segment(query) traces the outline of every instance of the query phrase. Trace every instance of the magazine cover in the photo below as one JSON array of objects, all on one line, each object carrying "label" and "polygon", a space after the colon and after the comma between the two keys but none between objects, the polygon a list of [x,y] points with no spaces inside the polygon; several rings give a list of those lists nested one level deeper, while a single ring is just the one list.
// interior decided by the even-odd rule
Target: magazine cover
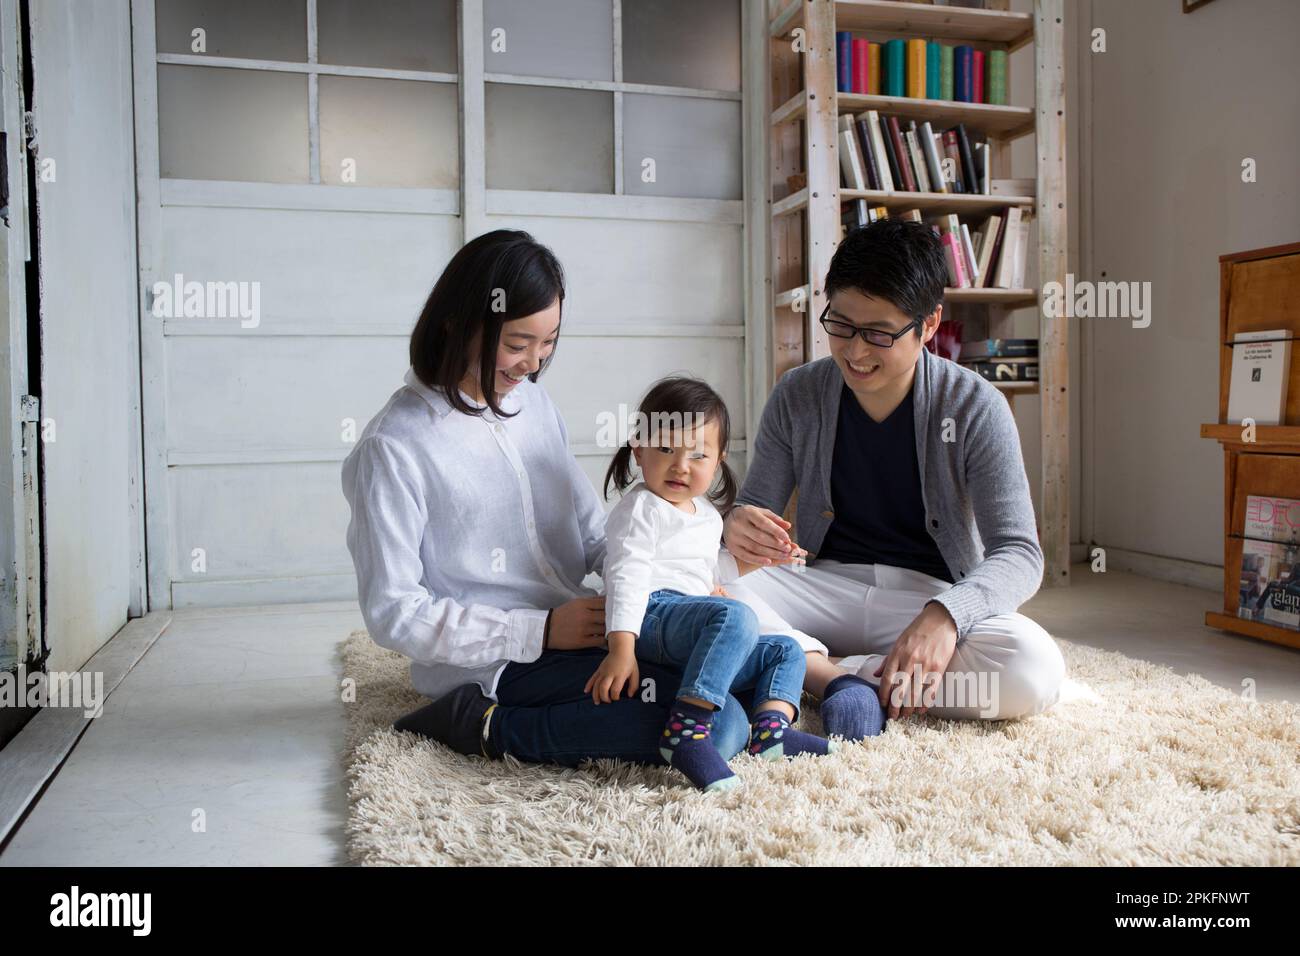
[{"label": "magazine cover", "polygon": [[1300,630],[1300,576],[1297,572],[1297,554],[1300,550],[1300,500],[1279,497],[1251,495],[1247,497],[1238,617]]}]

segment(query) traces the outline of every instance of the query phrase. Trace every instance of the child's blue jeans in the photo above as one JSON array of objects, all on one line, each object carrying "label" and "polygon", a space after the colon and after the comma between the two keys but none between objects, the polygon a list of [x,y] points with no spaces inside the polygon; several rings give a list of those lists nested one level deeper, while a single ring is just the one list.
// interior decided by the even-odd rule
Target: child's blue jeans
[{"label": "child's blue jeans", "polygon": [[805,655],[800,645],[789,636],[758,634],[758,618],[746,604],[733,599],[714,596],[689,596],[668,588],[652,592],[634,650],[638,659],[680,670],[683,674],[676,696],[699,699],[721,708],[731,691],[751,691],[755,704],[777,699],[789,703],[798,715],[805,670]]}]

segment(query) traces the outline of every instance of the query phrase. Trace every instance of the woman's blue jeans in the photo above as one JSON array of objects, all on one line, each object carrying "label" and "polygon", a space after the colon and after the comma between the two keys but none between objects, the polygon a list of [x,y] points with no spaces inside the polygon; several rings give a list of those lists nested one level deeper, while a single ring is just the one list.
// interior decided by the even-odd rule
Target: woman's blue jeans
[{"label": "woman's blue jeans", "polygon": [[805,672],[805,655],[800,645],[790,636],[760,635],[757,615],[745,604],[732,598],[692,596],[666,588],[652,592],[635,649],[638,660],[679,670],[682,676],[676,696],[699,699],[721,709],[732,691],[751,691],[754,703],[778,700],[789,703],[798,715]]}]

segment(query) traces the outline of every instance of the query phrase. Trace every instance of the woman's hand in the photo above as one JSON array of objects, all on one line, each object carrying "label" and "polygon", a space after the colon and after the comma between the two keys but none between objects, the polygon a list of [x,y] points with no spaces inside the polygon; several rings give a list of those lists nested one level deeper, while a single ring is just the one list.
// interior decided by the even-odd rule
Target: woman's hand
[{"label": "woman's hand", "polygon": [[571,650],[603,646],[605,637],[605,597],[575,598],[551,611],[548,650]]},{"label": "woman's hand", "polygon": [[782,563],[789,560],[796,547],[788,534],[791,524],[780,516],[769,510],[755,506],[742,505],[735,508],[729,513],[724,525],[724,543],[727,549],[737,560],[757,567],[762,567]]},{"label": "woman's hand", "polygon": [[610,703],[619,699],[625,689],[627,698],[634,697],[640,688],[639,671],[633,648],[636,637],[628,632],[615,632],[610,635],[611,650],[584,686],[584,693],[591,693],[595,704]]}]

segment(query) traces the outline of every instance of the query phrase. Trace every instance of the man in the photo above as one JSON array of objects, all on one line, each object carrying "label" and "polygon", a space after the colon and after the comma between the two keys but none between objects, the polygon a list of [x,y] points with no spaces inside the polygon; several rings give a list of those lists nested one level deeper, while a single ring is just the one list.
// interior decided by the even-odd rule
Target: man
[{"label": "man", "polygon": [[793,627],[821,639],[807,643],[806,690],[821,698],[826,732],[855,740],[871,734],[882,705],[891,719],[931,710],[940,717],[1006,719],[1040,712],[1055,703],[1066,670],[1058,646],[1039,625],[1015,611],[1041,584],[1043,561],[1015,421],[1002,394],[979,375],[924,349],[939,326],[947,271],[941,244],[927,225],[888,218],[851,232],[832,258],[826,279],[827,306],[820,320],[829,337],[831,355],[790,371],[778,382],[766,406],[737,505],[727,516],[723,541],[737,558],[771,566],[795,545],[780,513],[798,486],[796,542],[815,557],[807,567],[768,566],[727,587],[732,596],[765,602]]}]

